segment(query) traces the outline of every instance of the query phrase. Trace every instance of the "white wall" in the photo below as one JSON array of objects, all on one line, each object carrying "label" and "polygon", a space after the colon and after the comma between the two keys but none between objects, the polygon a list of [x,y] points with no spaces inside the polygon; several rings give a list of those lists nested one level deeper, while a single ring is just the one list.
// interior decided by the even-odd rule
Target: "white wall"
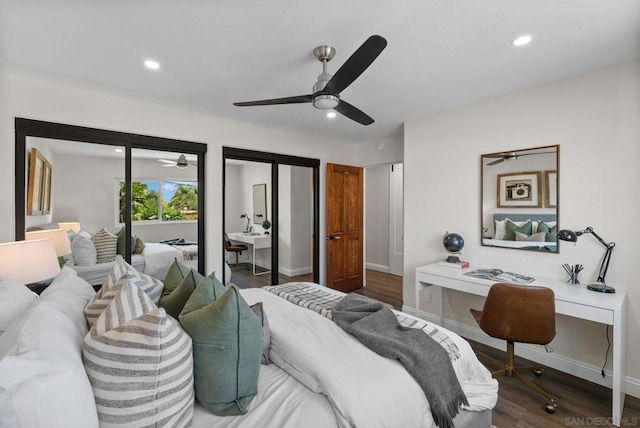
[{"label": "white wall", "polygon": [[[0,172],[0,242],[12,241],[14,237],[14,119],[18,117],[192,141],[208,144],[206,175],[206,239],[207,243],[206,270],[221,272],[223,259],[222,248],[222,145],[320,159],[320,203],[324,208],[325,198],[325,174],[327,162],[358,164],[358,150],[356,145],[308,135],[295,134],[227,120],[153,104],[136,101],[9,73],[0,73],[0,157],[3,167]],[[320,240],[320,282],[325,282],[325,243]],[[320,237],[325,235],[325,212],[320,209]]]},{"label": "white wall", "polygon": [[390,188],[390,166],[387,164],[377,166],[367,167],[365,170],[365,211],[366,215],[365,234],[366,243],[365,260],[367,268],[377,270],[384,272],[388,272],[389,268],[389,228]]},{"label": "white wall", "polygon": [[[440,242],[444,230],[454,230],[467,238],[463,257],[476,265],[503,268],[536,276],[563,279],[565,275],[561,267],[563,263],[584,264],[583,279],[594,280],[605,249],[593,237],[583,236],[577,244],[560,243],[560,254],[543,254],[505,249],[481,247],[478,230],[480,212],[480,154],[524,148],[560,144],[560,220],[563,228],[578,230],[591,225],[604,239],[617,242],[607,278],[610,284],[627,292],[627,375],[640,380],[640,367],[635,356],[640,353],[640,289],[637,285],[638,234],[635,227],[640,213],[640,198],[635,188],[640,181],[640,62],[633,62],[604,70],[410,121],[405,124],[405,238],[404,305],[414,306],[415,267],[442,259],[446,255]],[[558,334],[552,344],[555,354],[589,364],[596,368],[602,365],[607,344],[604,326],[558,316]],[[476,326],[467,309],[483,307],[480,299],[449,291],[446,302],[446,318],[466,325]],[[439,296],[432,294],[433,304],[421,301],[421,308],[438,315]]]}]

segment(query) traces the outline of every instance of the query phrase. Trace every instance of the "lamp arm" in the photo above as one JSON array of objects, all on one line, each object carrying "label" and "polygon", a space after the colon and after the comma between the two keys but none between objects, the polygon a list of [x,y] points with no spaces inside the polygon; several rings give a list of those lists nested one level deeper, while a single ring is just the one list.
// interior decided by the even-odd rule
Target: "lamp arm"
[{"label": "lamp arm", "polygon": [[586,233],[592,234],[601,244],[607,248],[615,246],[615,244],[613,243],[608,243],[601,238],[593,229],[593,228],[589,226],[585,230],[577,232],[576,233],[577,236],[579,236]]},{"label": "lamp arm", "polygon": [[613,249],[615,245],[614,243],[610,243],[607,247],[607,249],[604,255],[597,279],[597,283],[598,282],[605,284],[605,278],[609,265]]}]

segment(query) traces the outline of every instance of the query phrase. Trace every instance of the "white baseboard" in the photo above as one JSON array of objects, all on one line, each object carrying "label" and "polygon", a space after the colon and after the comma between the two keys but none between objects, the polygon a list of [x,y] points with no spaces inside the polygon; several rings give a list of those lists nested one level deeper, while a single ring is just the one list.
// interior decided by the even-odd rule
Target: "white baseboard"
[{"label": "white baseboard", "polygon": [[[601,375],[601,368],[554,353],[547,353],[542,345],[517,344],[516,349],[516,355],[588,381],[607,387],[612,389],[612,376],[610,370],[605,370],[605,379]],[[450,320],[444,319],[444,327],[466,338],[505,351],[504,341],[490,337],[479,329]],[[417,315],[415,307],[403,306],[402,311],[439,325],[441,317],[421,310]],[[626,394],[640,399],[640,379],[626,376],[625,381]]]},{"label": "white baseboard", "polygon": [[390,269],[389,266],[385,266],[368,262],[366,264],[366,269],[369,269],[385,273],[389,273]]}]

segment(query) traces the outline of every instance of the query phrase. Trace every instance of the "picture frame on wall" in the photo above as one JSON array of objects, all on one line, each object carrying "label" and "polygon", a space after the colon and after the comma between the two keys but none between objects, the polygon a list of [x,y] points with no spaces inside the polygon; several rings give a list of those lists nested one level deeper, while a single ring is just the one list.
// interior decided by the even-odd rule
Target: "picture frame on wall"
[{"label": "picture frame on wall", "polygon": [[541,187],[541,171],[531,171],[529,172],[522,172],[502,174],[497,175],[497,208],[542,208]]},{"label": "picture frame on wall", "polygon": [[42,154],[36,148],[32,148],[29,152],[28,165],[27,190],[27,215],[44,215],[50,213],[51,201],[51,188],[52,166]]},{"label": "picture frame on wall", "polygon": [[557,208],[557,171],[553,170],[543,172],[545,175],[545,207],[550,208]]}]

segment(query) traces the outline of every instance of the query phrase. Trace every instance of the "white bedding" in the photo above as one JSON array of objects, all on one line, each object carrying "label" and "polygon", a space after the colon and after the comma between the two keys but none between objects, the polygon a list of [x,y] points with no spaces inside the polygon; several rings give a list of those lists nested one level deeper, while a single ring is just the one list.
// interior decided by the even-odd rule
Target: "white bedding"
[{"label": "white bedding", "polygon": [[248,414],[237,416],[217,416],[207,411],[195,400],[192,428],[209,428],[214,427],[237,428],[253,427],[294,428],[329,428],[338,427],[332,408],[326,396],[312,392],[273,363],[269,365],[261,365],[258,383],[258,395],[251,401]]},{"label": "white bedding", "polygon": [[[385,358],[372,352],[330,320],[311,310],[297,306],[262,289],[245,289],[241,293],[250,305],[261,301],[268,317],[271,333],[271,360],[312,390],[326,395],[333,408],[340,427],[386,427],[393,426],[418,428],[435,426],[428,403],[421,388],[398,361]],[[442,331],[446,332],[457,345],[462,356],[452,364],[470,405],[469,410],[479,411],[494,408],[497,398],[498,383],[477,359],[469,344],[454,333],[439,327]],[[317,285],[327,292],[340,293]]]},{"label": "white bedding", "polygon": [[163,280],[165,277],[168,270],[175,259],[181,262],[183,261],[183,255],[181,251],[169,245],[158,243],[145,243],[145,246],[142,252],[142,256],[144,257],[144,273],[158,279]]},{"label": "white bedding", "polygon": [[483,245],[514,248],[537,247],[546,247],[544,246],[552,247],[556,247],[556,242],[547,242],[525,241],[517,241],[501,240],[483,238]]}]

